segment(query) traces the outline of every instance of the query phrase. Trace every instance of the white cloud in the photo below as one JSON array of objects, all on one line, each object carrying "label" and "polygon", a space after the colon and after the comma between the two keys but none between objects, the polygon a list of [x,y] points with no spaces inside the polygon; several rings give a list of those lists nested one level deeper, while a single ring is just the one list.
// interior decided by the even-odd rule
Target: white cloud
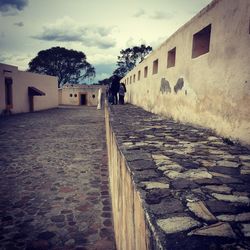
[{"label": "white cloud", "polygon": [[127,48],[135,46],[141,46],[139,45],[143,44],[147,45],[146,41],[143,39],[142,38],[138,39],[137,39],[130,37],[126,42],[126,48]]},{"label": "white cloud", "polygon": [[30,54],[11,54],[5,53],[1,55],[0,56],[0,62],[3,63],[11,65],[18,66],[18,69],[21,70],[26,70],[28,68],[28,64],[34,56],[33,56]]},{"label": "white cloud", "polygon": [[119,55],[105,54],[91,54],[87,55],[87,57],[88,61],[92,64],[109,64],[116,63],[117,59],[117,56]]},{"label": "white cloud", "polygon": [[41,40],[49,41],[70,42],[81,42],[84,46],[89,47],[95,47],[104,49],[114,47],[116,44],[116,40],[112,37],[112,33],[113,27],[89,26],[83,26],[78,23],[69,17],[65,17],[59,20],[58,20],[53,24],[49,24],[43,27],[43,31],[39,34],[32,37]]}]

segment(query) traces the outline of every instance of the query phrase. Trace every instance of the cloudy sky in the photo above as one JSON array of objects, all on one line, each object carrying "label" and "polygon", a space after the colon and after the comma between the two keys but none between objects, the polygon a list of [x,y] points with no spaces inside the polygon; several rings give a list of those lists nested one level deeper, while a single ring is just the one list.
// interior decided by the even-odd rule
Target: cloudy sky
[{"label": "cloudy sky", "polygon": [[22,70],[26,70],[28,66],[28,62],[37,55],[38,51],[50,48],[54,46],[59,46],[84,52],[87,57],[87,61],[94,65],[97,75],[95,81],[109,77],[113,72],[120,50],[136,45],[145,44],[156,48],[166,39],[204,7],[212,0],[70,0],[0,0],[0,62],[18,66]]}]

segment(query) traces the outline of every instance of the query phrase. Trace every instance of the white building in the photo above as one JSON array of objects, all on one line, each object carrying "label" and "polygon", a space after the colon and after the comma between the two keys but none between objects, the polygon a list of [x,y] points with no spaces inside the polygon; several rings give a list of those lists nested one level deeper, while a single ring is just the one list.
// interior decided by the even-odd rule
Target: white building
[{"label": "white building", "polygon": [[0,63],[0,114],[7,113],[15,113],[30,112],[52,108],[58,107],[58,88],[57,77],[50,76],[27,72],[18,70],[18,67]]},{"label": "white building", "polygon": [[214,0],[205,8],[170,37],[157,49],[152,52],[147,58],[124,77],[121,81],[126,83],[127,92],[126,97],[127,101],[132,103],[152,112],[170,117],[180,121],[196,124],[216,130],[218,134],[245,142],[250,144],[250,43],[250,0]]},{"label": "white building", "polygon": [[73,84],[66,84],[61,88],[59,90],[59,104],[64,105],[80,105],[93,106],[97,106],[98,102],[98,91],[101,87],[104,94],[106,90],[106,87],[102,85],[93,85]]}]

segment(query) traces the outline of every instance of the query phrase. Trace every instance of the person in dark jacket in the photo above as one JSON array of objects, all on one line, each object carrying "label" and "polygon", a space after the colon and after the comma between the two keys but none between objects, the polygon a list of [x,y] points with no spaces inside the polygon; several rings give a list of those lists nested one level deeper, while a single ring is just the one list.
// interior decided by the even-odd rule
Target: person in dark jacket
[{"label": "person in dark jacket", "polygon": [[115,74],[112,80],[111,87],[110,85],[110,90],[112,95],[112,99],[113,103],[111,104],[117,104],[117,99],[118,99],[117,95],[119,91],[120,85],[120,77],[116,75]]},{"label": "person in dark jacket", "polygon": [[126,88],[124,83],[120,83],[119,94],[119,104],[122,104],[123,106],[124,102],[124,97],[126,92]]}]

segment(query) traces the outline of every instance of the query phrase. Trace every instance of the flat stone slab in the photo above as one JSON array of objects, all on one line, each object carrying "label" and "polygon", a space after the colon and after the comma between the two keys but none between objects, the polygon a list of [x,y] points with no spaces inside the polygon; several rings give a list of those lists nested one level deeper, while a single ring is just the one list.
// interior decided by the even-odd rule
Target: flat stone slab
[{"label": "flat stone slab", "polygon": [[192,228],[199,226],[200,224],[199,222],[195,220],[190,217],[184,216],[186,217],[173,217],[165,219],[161,219],[157,220],[157,223],[160,228],[167,234],[170,234],[185,231]]}]

